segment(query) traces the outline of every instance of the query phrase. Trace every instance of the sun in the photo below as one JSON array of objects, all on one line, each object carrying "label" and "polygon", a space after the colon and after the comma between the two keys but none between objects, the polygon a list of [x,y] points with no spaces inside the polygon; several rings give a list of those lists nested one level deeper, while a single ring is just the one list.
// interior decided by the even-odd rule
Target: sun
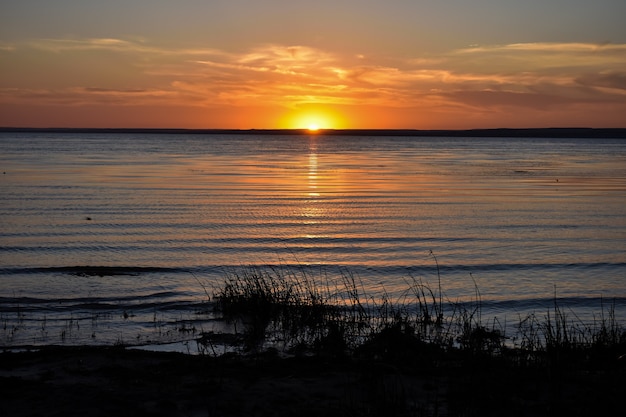
[{"label": "sun", "polygon": [[278,123],[278,126],[283,129],[300,129],[305,130],[311,133],[316,133],[330,129],[341,129],[346,128],[346,123],[344,119],[340,114],[333,110],[321,107],[315,107],[296,110],[284,114]]},{"label": "sun", "polygon": [[303,114],[298,117],[294,118],[292,122],[294,127],[298,129],[303,129],[307,130],[312,133],[317,132],[321,130],[331,128],[333,124],[329,118],[322,114],[316,113]]}]

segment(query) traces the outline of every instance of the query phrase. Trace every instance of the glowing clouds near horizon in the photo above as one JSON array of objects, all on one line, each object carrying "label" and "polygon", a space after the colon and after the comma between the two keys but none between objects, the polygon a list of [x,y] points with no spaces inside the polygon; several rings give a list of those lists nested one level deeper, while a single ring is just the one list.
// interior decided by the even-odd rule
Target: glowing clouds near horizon
[{"label": "glowing clouds near horizon", "polygon": [[[333,129],[448,129],[563,126],[622,127],[626,106],[624,82],[626,59],[626,44],[564,43],[541,42],[475,46],[437,52],[416,51],[412,56],[355,55],[339,50],[299,45],[263,44],[236,51],[211,48],[174,48],[154,43],[124,39],[46,39],[16,42],[0,41],[0,62],[6,62],[0,87],[0,125],[43,127],[158,127],[268,129]],[[31,67],[34,61],[50,69],[44,78]]]}]

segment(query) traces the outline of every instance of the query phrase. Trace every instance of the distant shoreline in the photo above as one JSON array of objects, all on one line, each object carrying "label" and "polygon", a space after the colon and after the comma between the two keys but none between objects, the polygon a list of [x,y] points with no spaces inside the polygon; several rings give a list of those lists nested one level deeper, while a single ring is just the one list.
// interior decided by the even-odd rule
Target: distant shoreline
[{"label": "distant shoreline", "polygon": [[0,132],[34,133],[127,133],[172,134],[204,134],[208,135],[219,134],[258,135],[320,135],[343,136],[401,136],[424,137],[496,137],[543,138],[626,138],[626,128],[507,128],[456,130],[428,130],[406,129],[323,129],[313,132],[306,129],[189,129],[163,128],[40,128],[18,127],[0,127]]}]

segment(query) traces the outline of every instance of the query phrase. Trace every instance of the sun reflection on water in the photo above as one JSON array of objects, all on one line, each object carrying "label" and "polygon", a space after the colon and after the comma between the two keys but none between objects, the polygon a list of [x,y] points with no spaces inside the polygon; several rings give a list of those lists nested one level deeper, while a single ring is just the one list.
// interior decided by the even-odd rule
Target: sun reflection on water
[{"label": "sun reflection on water", "polygon": [[318,167],[317,146],[316,142],[313,137],[310,141],[309,153],[308,166],[308,179],[309,197],[319,197],[320,195],[318,191]]},{"label": "sun reflection on water", "polygon": [[307,185],[308,192],[305,193],[306,198],[303,202],[301,214],[304,219],[303,223],[307,225],[314,225],[319,223],[321,218],[324,216],[324,210],[320,207],[321,203],[321,196],[319,190],[318,158],[317,149],[317,143],[315,138],[311,137],[309,140],[309,144]]}]

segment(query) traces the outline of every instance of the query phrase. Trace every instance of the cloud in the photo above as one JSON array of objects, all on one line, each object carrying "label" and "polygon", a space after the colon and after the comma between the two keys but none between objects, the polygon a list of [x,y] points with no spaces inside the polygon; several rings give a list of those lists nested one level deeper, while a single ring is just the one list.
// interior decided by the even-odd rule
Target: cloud
[{"label": "cloud", "polygon": [[510,107],[523,107],[541,110],[548,110],[555,107],[569,104],[570,100],[564,97],[537,92],[488,91],[483,90],[481,91],[457,91],[443,94],[441,95],[448,98],[454,102],[463,103],[470,106],[491,109]]},{"label": "cloud", "polygon": [[156,49],[143,46],[141,43],[126,40],[110,38],[90,38],[88,39],[41,39],[26,41],[23,46],[28,48],[37,49],[48,52],[61,53],[74,51],[97,50],[106,50],[122,52],[145,52],[156,51]]},{"label": "cloud", "polygon": [[576,77],[576,82],[582,85],[592,87],[599,87],[618,90],[624,90],[626,93],[626,72],[616,72],[603,72],[592,74],[585,74],[577,78]]},{"label": "cloud", "polygon": [[606,52],[626,52],[626,45],[622,44],[612,44],[607,42],[603,43],[562,43],[536,42],[534,43],[519,43],[500,45],[473,46],[469,48],[462,49],[455,51],[458,53],[488,53],[499,52],[522,51],[558,53],[571,53]]},{"label": "cloud", "polygon": [[133,94],[144,93],[148,90],[140,89],[115,89],[95,87],[87,87],[83,89],[87,92],[104,93],[112,93],[119,94],[117,93],[126,94]]},{"label": "cloud", "polygon": [[[45,39],[16,44],[0,44],[0,58],[11,56],[12,69],[0,86],[0,101],[18,100],[82,105],[86,103],[125,105],[164,103],[174,106],[273,106],[292,107],[310,103],[362,106],[413,107],[444,106],[475,109],[514,108],[533,108],[539,110],[596,103],[623,104],[626,87],[626,44],[560,43],[521,43],[505,45],[476,46],[434,55],[415,56],[408,59],[365,57],[353,53],[346,56],[310,46],[266,44],[241,52],[204,48],[166,48],[143,41],[108,38],[90,39]],[[28,67],[32,61],[43,62],[47,60],[64,65],[46,87],[43,73]],[[108,66],[93,68],[93,58],[102,54]],[[83,78],[66,74],[86,74]]]}]

